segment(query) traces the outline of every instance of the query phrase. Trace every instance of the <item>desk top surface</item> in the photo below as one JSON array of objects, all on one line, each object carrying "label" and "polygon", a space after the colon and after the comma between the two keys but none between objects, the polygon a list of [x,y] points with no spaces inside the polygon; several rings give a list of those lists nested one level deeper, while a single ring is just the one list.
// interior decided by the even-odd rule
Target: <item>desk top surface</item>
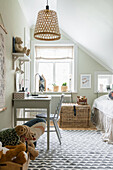
[{"label": "desk top surface", "polygon": [[21,101],[19,100],[24,101],[50,101],[51,100],[51,96],[41,95],[37,96],[32,96],[26,97],[23,99],[13,99],[13,101],[19,101],[17,100]]}]

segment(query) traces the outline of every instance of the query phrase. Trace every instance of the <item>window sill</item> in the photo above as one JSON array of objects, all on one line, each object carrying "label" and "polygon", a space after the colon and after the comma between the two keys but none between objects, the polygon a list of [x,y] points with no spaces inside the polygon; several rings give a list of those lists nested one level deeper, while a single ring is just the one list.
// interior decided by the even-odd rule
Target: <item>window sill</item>
[{"label": "window sill", "polygon": [[95,92],[93,93],[102,94],[108,94],[110,92]]},{"label": "window sill", "polygon": [[[77,94],[77,92],[41,92],[43,93],[39,92],[36,92],[36,94],[42,94],[55,95],[59,95],[63,93],[64,94],[69,95],[73,94]],[[31,92],[31,94],[32,94],[32,93]]]}]

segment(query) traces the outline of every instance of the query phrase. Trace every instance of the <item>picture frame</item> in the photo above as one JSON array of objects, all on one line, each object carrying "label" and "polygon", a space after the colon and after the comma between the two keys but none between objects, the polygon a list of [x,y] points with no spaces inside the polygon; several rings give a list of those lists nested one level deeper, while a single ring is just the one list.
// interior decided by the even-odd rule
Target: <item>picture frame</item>
[{"label": "picture frame", "polygon": [[80,88],[91,88],[91,74],[81,74],[80,79]]}]

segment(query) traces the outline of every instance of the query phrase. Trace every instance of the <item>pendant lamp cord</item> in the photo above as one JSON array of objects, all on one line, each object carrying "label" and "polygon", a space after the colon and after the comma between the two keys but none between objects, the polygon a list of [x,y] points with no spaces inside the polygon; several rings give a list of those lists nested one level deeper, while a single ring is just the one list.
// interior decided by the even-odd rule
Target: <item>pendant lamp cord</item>
[{"label": "pendant lamp cord", "polygon": [[47,1],[46,10],[49,10],[48,0]]}]

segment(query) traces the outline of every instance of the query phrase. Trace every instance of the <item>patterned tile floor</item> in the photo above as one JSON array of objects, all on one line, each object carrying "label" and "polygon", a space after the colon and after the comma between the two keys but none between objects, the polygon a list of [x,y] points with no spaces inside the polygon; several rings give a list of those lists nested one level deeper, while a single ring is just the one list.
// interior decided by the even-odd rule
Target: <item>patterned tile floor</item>
[{"label": "patterned tile floor", "polygon": [[46,133],[40,137],[37,144],[37,148],[39,151],[39,155],[35,161],[31,161],[28,170],[80,170],[80,169],[84,170],[88,169],[92,170],[96,169],[101,170],[113,170],[113,145],[103,142],[101,138],[101,134],[96,131],[90,130],[61,130],[62,138],[62,145],[59,145],[59,143],[55,132],[51,133],[50,140],[51,140],[50,145],[50,150],[46,152]]}]

